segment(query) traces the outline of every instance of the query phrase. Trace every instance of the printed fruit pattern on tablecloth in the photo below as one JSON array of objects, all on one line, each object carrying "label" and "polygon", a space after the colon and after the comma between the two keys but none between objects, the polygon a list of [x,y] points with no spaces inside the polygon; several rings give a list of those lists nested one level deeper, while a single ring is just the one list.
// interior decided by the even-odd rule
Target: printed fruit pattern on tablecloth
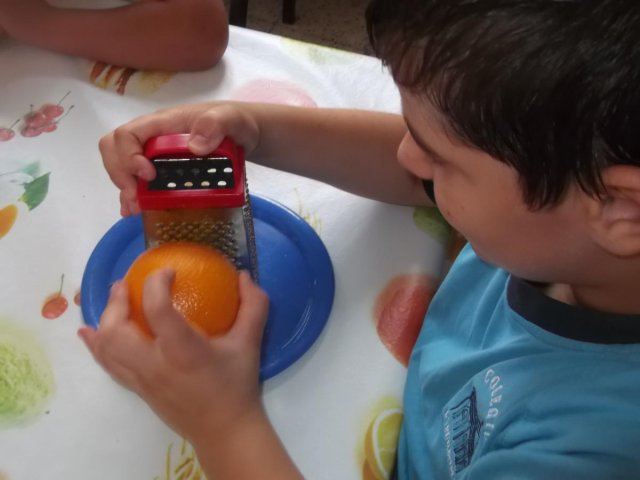
[{"label": "printed fruit pattern on tablecloth", "polygon": [[363,452],[360,456],[362,463],[362,480],[386,480],[390,477],[395,463],[398,441],[403,418],[403,413],[396,400],[390,403],[387,399],[381,399],[380,404],[376,409],[368,422],[362,446]]},{"label": "printed fruit pattern on tablecloth", "polygon": [[289,53],[290,53],[312,62],[321,67],[334,66],[349,66],[353,65],[354,59],[357,55],[347,51],[327,46],[314,44],[298,40],[291,39],[283,36],[280,40]]},{"label": "printed fruit pattern on tablecloth", "polygon": [[301,197],[298,190],[294,188],[298,201],[298,207],[296,210],[299,216],[303,218],[313,229],[316,233],[320,234],[322,230],[322,220],[318,214],[307,210],[303,204]]},{"label": "printed fruit pattern on tablecloth", "polygon": [[305,107],[317,107],[317,104],[311,96],[299,86],[293,83],[285,81],[269,79],[258,79],[247,83],[239,88],[233,93],[231,98],[235,100],[247,102],[257,102]]},{"label": "printed fruit pattern on tablecloth", "polygon": [[[43,202],[48,192],[49,182],[49,173],[41,174],[39,163],[34,162],[23,165],[12,161],[9,166],[0,158],[0,240],[11,231],[18,217],[22,214],[24,209],[31,211]],[[3,165],[7,167],[3,171]]]},{"label": "printed fruit pattern on tablecloth", "polygon": [[183,439],[179,452],[173,452],[173,442],[168,446],[165,459],[165,471],[163,476],[155,476],[153,480],[207,480],[199,464],[195,453],[192,447]]},{"label": "printed fruit pattern on tablecloth", "polygon": [[0,321],[0,427],[23,424],[33,420],[45,411],[46,406],[55,389],[54,378],[50,364],[42,346],[35,336],[30,332],[19,328],[11,323]]},{"label": "printed fruit pattern on tablecloth", "polygon": [[[60,285],[57,291],[48,295],[43,302],[41,310],[41,314],[43,318],[51,320],[58,318],[64,314],[68,308],[69,304],[66,296],[63,292],[64,282],[64,274],[62,274],[60,280]],[[74,296],[73,301],[76,306],[80,306],[80,291],[78,288]]]},{"label": "printed fruit pattern on tablecloth", "polygon": [[391,279],[377,296],[374,308],[374,320],[379,337],[382,342],[398,361],[407,367],[411,352],[420,331],[428,307],[437,288],[437,282],[425,274],[412,273],[397,276]]},{"label": "printed fruit pattern on tablecloth", "polygon": [[[374,308],[374,320],[377,332],[382,342],[398,361],[407,367],[412,349],[419,334],[428,308],[439,284],[437,280],[425,274],[417,273],[410,273],[397,276],[391,279],[377,296]],[[419,207],[414,209],[413,219],[416,226],[440,243],[447,244],[446,261],[450,262],[454,259],[449,257],[457,255],[465,240],[454,230],[449,226],[436,207]]]},{"label": "printed fruit pattern on tablecloth", "polygon": [[[373,319],[380,340],[393,356],[404,366],[408,365],[411,352],[419,334],[428,308],[438,286],[438,281],[425,273],[412,273],[399,274],[388,281],[377,296],[373,309]],[[387,402],[379,406],[369,422],[364,439],[364,459],[362,463],[362,480],[387,480],[391,475],[395,462],[398,442],[403,416],[399,403],[395,404]],[[416,226],[436,240],[444,244],[449,237],[450,227],[436,208],[420,208],[414,210],[413,219]]]},{"label": "printed fruit pattern on tablecloth", "polygon": [[6,142],[12,140],[16,135],[16,129],[22,137],[29,138],[35,137],[45,133],[49,133],[57,130],[59,123],[74,107],[73,105],[69,106],[66,110],[62,103],[71,92],[67,92],[56,104],[48,103],[42,105],[36,110],[32,104],[30,110],[19,118],[9,126],[0,126],[0,142]]},{"label": "printed fruit pattern on tablecloth", "polygon": [[41,313],[44,318],[51,319],[57,318],[65,312],[68,306],[68,302],[62,291],[64,283],[64,273],[61,277],[59,290],[55,293],[48,296],[43,303]]},{"label": "printed fruit pattern on tablecloth", "polygon": [[416,226],[442,244],[446,244],[447,250],[445,253],[445,262],[451,264],[466,243],[466,239],[458,232],[450,226],[436,207],[415,207],[413,215],[413,219]]},{"label": "printed fruit pattern on tablecloth", "polygon": [[153,93],[170,80],[175,74],[175,72],[154,71],[139,70],[131,68],[108,64],[103,62],[97,61],[92,66],[89,75],[89,80],[95,85],[105,90],[115,90],[119,95],[123,95],[133,89],[136,93],[149,94]]},{"label": "printed fruit pattern on tablecloth", "polygon": [[437,241],[443,244],[446,242],[449,236],[451,228],[440,212],[437,207],[415,207],[413,214],[413,220],[416,227],[432,237]]}]

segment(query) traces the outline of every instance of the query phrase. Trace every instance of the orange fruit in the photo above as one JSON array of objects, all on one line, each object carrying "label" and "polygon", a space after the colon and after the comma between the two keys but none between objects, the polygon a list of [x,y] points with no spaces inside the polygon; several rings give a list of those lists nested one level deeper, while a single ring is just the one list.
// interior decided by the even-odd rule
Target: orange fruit
[{"label": "orange fruit", "polygon": [[12,227],[16,219],[18,212],[18,207],[14,204],[10,204],[0,209],[0,238],[6,235]]},{"label": "orange fruit", "polygon": [[131,265],[124,278],[124,282],[128,286],[130,299],[130,317],[148,336],[153,336],[144,315],[142,298],[145,281],[148,275],[160,269],[171,268],[176,272],[171,291],[172,304],[192,326],[208,336],[219,335],[229,330],[235,320],[239,306],[238,273],[232,263],[219,251],[203,245],[186,242],[169,242],[146,250]]}]

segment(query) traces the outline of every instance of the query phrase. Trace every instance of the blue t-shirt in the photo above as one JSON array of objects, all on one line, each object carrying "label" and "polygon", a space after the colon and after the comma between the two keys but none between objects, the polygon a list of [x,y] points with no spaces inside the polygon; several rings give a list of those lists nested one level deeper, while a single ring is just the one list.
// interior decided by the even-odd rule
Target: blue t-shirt
[{"label": "blue t-shirt", "polygon": [[432,302],[410,360],[404,402],[405,415],[398,448],[397,474],[400,479],[514,480],[525,479],[640,479],[640,316],[606,314],[568,305],[549,298],[537,287],[483,262],[467,244],[456,261]]}]

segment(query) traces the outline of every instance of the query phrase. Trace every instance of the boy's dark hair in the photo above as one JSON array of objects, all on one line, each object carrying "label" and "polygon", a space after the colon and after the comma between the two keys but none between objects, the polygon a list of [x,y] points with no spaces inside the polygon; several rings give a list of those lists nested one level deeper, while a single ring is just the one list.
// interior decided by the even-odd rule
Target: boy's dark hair
[{"label": "boy's dark hair", "polygon": [[482,150],[513,167],[519,172],[526,202],[532,209],[552,206],[561,200],[569,185],[574,181],[589,194],[601,195],[603,191],[600,173],[604,167],[615,164],[640,165],[640,0],[373,0],[367,8],[366,19],[370,40],[375,52],[389,67],[398,85],[426,98],[443,115],[450,130],[465,143]]}]

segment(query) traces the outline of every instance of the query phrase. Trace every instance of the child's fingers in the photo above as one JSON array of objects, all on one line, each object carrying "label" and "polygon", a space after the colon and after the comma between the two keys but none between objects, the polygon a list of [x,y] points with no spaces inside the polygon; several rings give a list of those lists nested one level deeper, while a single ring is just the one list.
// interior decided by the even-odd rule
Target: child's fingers
[{"label": "child's fingers", "polygon": [[189,148],[194,154],[201,155],[205,155],[209,153],[219,146],[225,135],[220,122],[216,115],[207,114],[199,117],[195,121],[191,130],[188,144]]},{"label": "child's fingers", "polygon": [[92,352],[95,347],[97,332],[93,329],[89,327],[82,327],[78,329],[77,333],[80,338],[89,350]]},{"label": "child's fingers", "polygon": [[128,191],[122,190],[120,193],[120,202],[121,208],[120,212],[123,217],[134,215],[140,213],[140,208],[137,202],[137,195]]},{"label": "child's fingers", "polygon": [[155,178],[156,174],[155,168],[150,160],[141,154],[137,154],[132,156],[131,157],[132,168],[136,177],[147,181],[151,181]]},{"label": "child's fingers", "polygon": [[107,335],[103,336],[98,332],[97,342],[95,342],[93,352],[96,359],[103,367],[109,371],[118,368],[124,368],[134,372],[141,372],[144,374],[154,368],[155,357],[153,351],[153,342],[133,325],[122,328],[114,335],[109,336]]},{"label": "child's fingers", "polygon": [[137,177],[149,181],[155,177],[155,170],[151,162],[142,155],[142,145],[138,143],[135,136],[120,133],[117,141],[115,131],[100,140],[99,144],[105,168],[112,181],[121,191],[121,214],[125,216],[138,212],[137,199]]},{"label": "child's fingers", "polygon": [[247,152],[251,152],[255,147],[258,134],[258,128],[254,121],[236,105],[230,104],[224,104],[215,106],[197,114],[192,122],[190,133],[189,148],[193,153],[201,155],[211,152],[217,147],[225,136],[232,137],[238,144],[243,146]]},{"label": "child's fingers", "polygon": [[118,325],[124,324],[128,322],[129,310],[129,299],[128,290],[125,284],[121,281],[116,281],[111,287],[110,296],[104,311],[101,317],[99,328],[104,329],[112,328]]},{"label": "child's fingers", "polygon": [[145,281],[143,295],[143,308],[145,316],[151,329],[159,340],[174,341],[183,341],[192,337],[196,334],[187,323],[180,313],[173,307],[171,296],[171,287],[176,273],[168,268],[152,273]]},{"label": "child's fingers", "polygon": [[154,368],[154,358],[150,342],[144,338],[141,333],[128,326],[124,326],[114,331],[106,332],[96,331],[87,327],[83,327],[78,330],[78,335],[85,344],[96,362],[100,365],[114,378],[122,385],[137,392],[140,390],[140,377],[139,372],[149,372]]},{"label": "child's fingers", "polygon": [[114,184],[123,189],[130,189],[136,186],[136,177],[149,181],[155,177],[155,170],[152,164],[143,154],[143,149],[144,141],[141,140],[125,126],[117,129],[100,139],[99,146],[105,168]]},{"label": "child's fingers", "polygon": [[133,175],[133,172],[125,171],[119,166],[108,166],[110,167],[105,167],[109,176],[111,180],[121,191],[130,192],[135,192],[137,187],[137,183],[136,179]]},{"label": "child's fingers", "polygon": [[135,165],[127,163],[123,163],[123,159],[128,159],[129,156],[136,153],[141,154],[141,145],[130,145],[131,150],[127,156],[122,157],[121,147],[116,140],[115,132],[111,132],[100,139],[99,144],[99,148],[102,158],[104,166],[113,183],[121,189],[135,187]]},{"label": "child's fingers", "polygon": [[160,110],[153,113],[136,118],[115,130],[114,133],[122,134],[122,144],[125,145],[131,141],[127,136],[131,137],[136,145],[142,146],[149,138],[161,135],[188,132],[190,128],[191,111],[199,107],[188,105],[179,107]]},{"label": "child's fingers", "polygon": [[236,320],[228,335],[232,337],[237,337],[249,342],[253,346],[259,348],[261,343],[269,308],[269,299],[266,293],[257,285],[252,281],[248,272],[244,271],[239,273],[240,305]]}]

